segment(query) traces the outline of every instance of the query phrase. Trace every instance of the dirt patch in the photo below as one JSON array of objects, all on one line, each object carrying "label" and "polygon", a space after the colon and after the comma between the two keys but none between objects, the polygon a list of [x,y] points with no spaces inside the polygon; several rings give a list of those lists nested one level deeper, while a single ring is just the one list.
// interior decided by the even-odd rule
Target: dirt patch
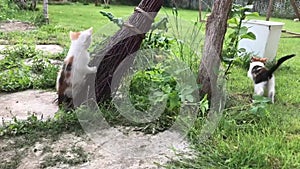
[{"label": "dirt patch", "polygon": [[0,32],[4,32],[19,31],[25,31],[34,30],[35,28],[35,26],[31,24],[26,22],[14,21],[7,21],[9,22],[4,22],[0,23]]}]

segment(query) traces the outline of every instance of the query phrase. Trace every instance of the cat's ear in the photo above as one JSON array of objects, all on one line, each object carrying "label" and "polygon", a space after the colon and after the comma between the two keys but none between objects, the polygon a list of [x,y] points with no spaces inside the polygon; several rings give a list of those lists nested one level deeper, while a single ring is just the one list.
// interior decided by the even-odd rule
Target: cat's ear
[{"label": "cat's ear", "polygon": [[88,30],[91,35],[93,32],[93,27],[90,27]]},{"label": "cat's ear", "polygon": [[261,58],[252,56],[254,57],[251,58],[251,62],[258,62],[256,61],[264,63],[267,61],[267,58]]},{"label": "cat's ear", "polygon": [[73,32],[71,31],[70,30],[69,35],[69,36],[72,41]]},{"label": "cat's ear", "polygon": [[74,32],[70,31],[70,39],[73,40],[77,40],[80,34],[80,32]]}]

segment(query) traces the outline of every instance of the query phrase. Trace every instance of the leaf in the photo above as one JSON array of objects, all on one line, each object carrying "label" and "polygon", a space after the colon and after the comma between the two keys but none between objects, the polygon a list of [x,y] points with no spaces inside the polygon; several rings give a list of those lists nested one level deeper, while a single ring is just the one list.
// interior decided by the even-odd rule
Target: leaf
[{"label": "leaf", "polygon": [[228,20],[228,23],[231,24],[238,25],[239,22],[237,18],[232,18]]},{"label": "leaf", "polygon": [[193,90],[192,86],[187,86],[181,90],[181,94],[184,95],[189,95],[194,92],[194,88]]},{"label": "leaf", "polygon": [[246,5],[245,7],[244,5],[244,9],[253,9],[254,5]]},{"label": "leaf", "polygon": [[237,60],[239,58],[233,58],[223,57],[223,61],[229,62]]},{"label": "leaf", "polygon": [[256,35],[255,34],[251,32],[247,32],[246,34],[241,35],[241,39],[246,39],[255,40],[256,39]]},{"label": "leaf", "polygon": [[239,31],[239,35],[242,35],[247,33],[248,32],[248,28],[246,26],[242,26]]},{"label": "leaf", "polygon": [[244,48],[240,48],[238,51],[241,53],[246,52],[246,49]]},{"label": "leaf", "polygon": [[189,95],[185,96],[185,99],[189,102],[193,102],[194,101],[194,97],[192,95]]},{"label": "leaf", "polygon": [[202,100],[200,102],[200,109],[202,113],[206,112],[209,108],[209,103],[207,99],[207,93]]},{"label": "leaf", "polygon": [[245,12],[245,15],[248,16],[259,16],[259,13],[257,12]]},{"label": "leaf", "polygon": [[169,107],[171,110],[176,107],[179,106],[180,106],[180,104],[178,100],[177,95],[174,93],[173,93],[169,95],[169,102],[170,106]]},{"label": "leaf", "polygon": [[250,111],[252,113],[257,113],[258,112],[258,108],[260,107],[255,107],[257,106],[253,107],[252,108]]}]

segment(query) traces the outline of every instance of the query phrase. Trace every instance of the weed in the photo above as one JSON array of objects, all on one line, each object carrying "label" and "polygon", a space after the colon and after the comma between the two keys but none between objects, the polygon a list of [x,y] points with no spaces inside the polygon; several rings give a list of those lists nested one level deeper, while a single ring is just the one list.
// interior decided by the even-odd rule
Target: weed
[{"label": "weed", "polygon": [[22,70],[19,68],[15,68],[3,71],[0,74],[0,82],[1,86],[0,87],[0,91],[7,91],[5,92],[11,91],[15,91],[27,89],[31,87],[32,85],[30,78],[28,75],[30,74],[30,69],[28,66],[24,66],[23,65]]},{"label": "weed", "polygon": [[[0,72],[0,83],[1,81],[0,91],[7,91],[5,92],[23,90],[31,88],[41,88],[45,89],[48,88],[52,88],[55,86],[58,69],[58,66],[52,65],[49,59],[40,52],[35,50],[35,47],[28,45],[17,45],[13,47],[5,50],[1,53],[5,54],[5,58],[2,60],[0,62],[2,72]],[[32,60],[32,66],[24,63],[29,61],[28,58]]]},{"label": "weed", "polygon": [[15,151],[14,153],[13,151],[13,156],[9,159],[0,159],[0,168],[3,169],[7,169],[18,168],[18,167],[21,162],[22,157],[22,153],[20,152]]},{"label": "weed", "polygon": [[41,53],[35,50],[35,46],[31,44],[26,45],[22,44],[17,44],[12,47],[8,47],[0,53],[6,56],[6,58],[14,59],[24,59],[31,58]]}]

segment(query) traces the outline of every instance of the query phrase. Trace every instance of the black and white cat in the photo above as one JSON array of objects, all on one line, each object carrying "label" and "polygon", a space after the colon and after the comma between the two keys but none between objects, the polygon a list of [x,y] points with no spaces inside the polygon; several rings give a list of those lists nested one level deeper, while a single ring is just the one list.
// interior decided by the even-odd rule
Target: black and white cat
[{"label": "black and white cat", "polygon": [[268,70],[265,66],[266,58],[260,58],[252,57],[249,69],[247,74],[250,79],[254,82],[254,93],[261,96],[264,95],[265,89],[267,89],[268,96],[271,100],[273,104],[274,103],[275,89],[275,79],[274,74],[273,74],[278,67],[285,61],[295,56],[295,54],[291,54],[293,55],[288,55],[281,58],[278,61],[274,66],[269,69]]}]

